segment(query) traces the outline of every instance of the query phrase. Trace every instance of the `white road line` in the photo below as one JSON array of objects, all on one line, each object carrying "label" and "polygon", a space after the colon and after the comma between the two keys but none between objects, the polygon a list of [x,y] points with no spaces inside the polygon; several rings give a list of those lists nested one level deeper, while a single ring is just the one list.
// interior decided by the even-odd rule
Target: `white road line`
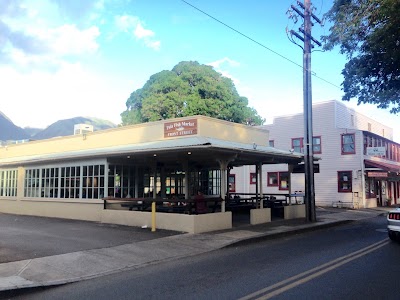
[{"label": "white road line", "polygon": [[[358,258],[378,249],[388,244],[389,240],[387,238],[383,240],[351,253],[338,258],[314,268],[299,274],[286,279],[268,287],[255,292],[239,299],[239,300],[260,299],[268,299],[279,294],[313,279],[340,266]],[[265,294],[270,291],[273,291],[267,294]]]}]

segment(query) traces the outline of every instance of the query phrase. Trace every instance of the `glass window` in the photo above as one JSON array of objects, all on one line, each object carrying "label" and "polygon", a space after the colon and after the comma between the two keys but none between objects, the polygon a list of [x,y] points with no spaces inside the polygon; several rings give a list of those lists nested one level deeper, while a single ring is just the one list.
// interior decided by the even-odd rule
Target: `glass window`
[{"label": "glass window", "polygon": [[10,197],[16,197],[17,195],[17,184],[18,172],[15,168],[11,170],[0,170],[0,198],[1,196]]},{"label": "glass window", "polygon": [[313,143],[312,141],[313,147],[313,152],[314,154],[318,154],[322,153],[321,146],[321,137],[313,137]]},{"label": "glass window", "polygon": [[268,172],[267,175],[267,186],[278,186],[278,173],[276,172]]},{"label": "glass window", "polygon": [[289,178],[290,174],[287,172],[280,172],[279,175],[279,190],[288,190],[289,188]]},{"label": "glass window", "polygon": [[269,140],[269,145],[270,147],[274,147],[274,140]]},{"label": "glass window", "polygon": [[257,178],[256,173],[250,173],[250,184],[256,184],[257,180]]},{"label": "glass window", "polygon": [[355,135],[353,134],[343,134],[341,137],[342,150],[342,154],[354,154],[355,152]]},{"label": "glass window", "polygon": [[71,198],[94,199],[103,198],[104,194],[105,174],[105,165],[88,165],[86,166],[74,166],[52,167],[29,169],[25,169],[24,192],[24,197],[62,198]]},{"label": "glass window", "polygon": [[338,192],[352,192],[352,171],[338,171]]},{"label": "glass window", "polygon": [[292,149],[296,152],[303,153],[304,149],[303,151],[303,138],[293,138],[292,141]]},{"label": "glass window", "polygon": [[236,177],[235,179],[235,174],[230,174],[229,177],[229,192],[234,192],[236,191],[235,187]]},{"label": "glass window", "polygon": [[373,178],[366,178],[365,181],[365,190],[366,198],[375,198],[376,196],[375,187],[375,183]]}]

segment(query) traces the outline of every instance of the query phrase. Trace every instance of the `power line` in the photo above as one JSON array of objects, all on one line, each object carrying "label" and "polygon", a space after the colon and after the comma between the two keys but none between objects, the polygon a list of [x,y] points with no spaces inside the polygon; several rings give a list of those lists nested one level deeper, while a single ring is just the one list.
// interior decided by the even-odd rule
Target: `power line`
[{"label": "power line", "polygon": [[[235,32],[255,43],[260,46],[275,54],[282,58],[299,67],[303,70],[303,66],[299,64],[279,53],[275,51],[261,43],[252,38],[220,20],[204,11],[184,0],[181,0],[181,1],[202,13]],[[333,83],[326,80],[319,76],[314,72],[312,72],[312,75],[321,80],[337,88],[341,89],[341,88]]]}]

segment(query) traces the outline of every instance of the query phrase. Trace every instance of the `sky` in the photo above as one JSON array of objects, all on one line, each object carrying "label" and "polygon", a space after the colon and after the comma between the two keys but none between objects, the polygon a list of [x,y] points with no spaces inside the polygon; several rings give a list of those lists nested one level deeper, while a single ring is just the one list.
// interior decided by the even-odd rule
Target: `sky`
[{"label": "sky", "polygon": [[[215,70],[232,79],[240,95],[248,98],[250,105],[270,124],[274,116],[301,113],[303,109],[303,89],[302,48],[290,41],[287,35],[287,29],[299,30],[302,19],[289,18],[288,9],[297,1],[283,0],[279,1],[239,0],[224,1],[198,0],[177,0],[0,0],[0,111],[18,126],[44,128],[59,120],[80,116],[101,118],[117,124],[121,123],[120,115],[126,108],[126,101],[132,92],[142,87],[150,76],[163,70],[170,70],[181,61],[194,61],[213,66]],[[313,103],[342,98],[343,92],[340,87],[343,80],[341,73],[347,58],[336,49],[325,53],[315,46],[312,56],[312,97]],[[399,116],[366,104],[358,106],[355,98],[346,105],[394,129],[394,141],[400,142]],[[324,13],[331,7],[333,0],[314,0],[313,5],[315,15],[322,19]],[[329,33],[329,24],[314,25],[312,35],[317,39]],[[208,14],[202,13],[193,6]]]}]

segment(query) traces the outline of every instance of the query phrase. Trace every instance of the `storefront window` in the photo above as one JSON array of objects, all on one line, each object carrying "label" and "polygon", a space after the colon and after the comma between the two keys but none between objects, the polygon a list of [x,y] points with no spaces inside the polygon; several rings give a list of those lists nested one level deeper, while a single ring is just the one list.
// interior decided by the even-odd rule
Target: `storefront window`
[{"label": "storefront window", "polygon": [[236,183],[236,179],[235,174],[230,174],[229,177],[229,192],[234,192],[237,190],[235,189]]},{"label": "storefront window", "polygon": [[256,184],[257,180],[257,178],[256,173],[250,173],[250,184]]},{"label": "storefront window", "polygon": [[280,172],[279,175],[279,190],[288,190],[289,188],[289,173],[287,172]]},{"label": "storefront window", "polygon": [[268,172],[267,177],[267,185],[270,186],[278,186],[278,173],[276,172]]},{"label": "storefront window", "polygon": [[365,190],[366,198],[374,198],[376,197],[375,184],[374,179],[372,178],[366,178],[365,181]]},{"label": "storefront window", "polygon": [[11,170],[0,170],[0,198],[1,196],[12,197],[16,197],[17,195],[17,185],[18,171],[15,169]]}]

